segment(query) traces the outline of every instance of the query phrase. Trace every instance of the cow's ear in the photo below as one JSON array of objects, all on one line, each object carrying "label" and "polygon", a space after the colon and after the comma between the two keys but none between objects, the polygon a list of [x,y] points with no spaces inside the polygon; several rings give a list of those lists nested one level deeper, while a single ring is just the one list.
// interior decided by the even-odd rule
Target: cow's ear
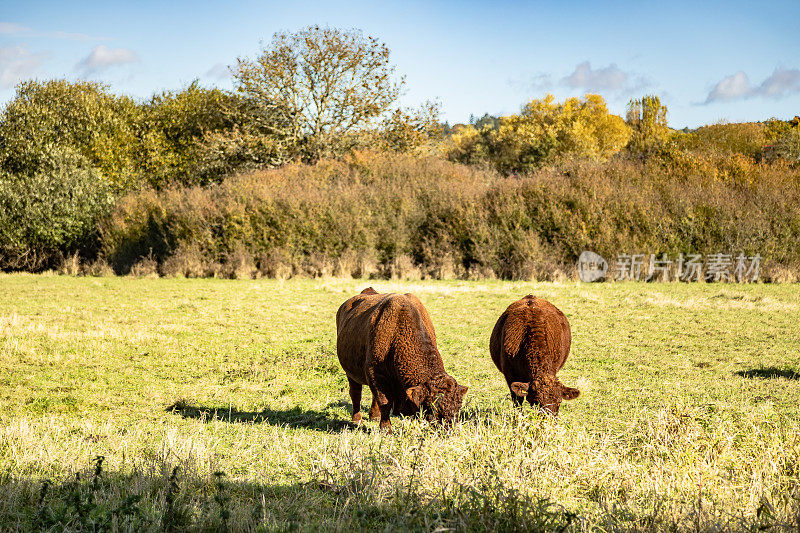
[{"label": "cow's ear", "polygon": [[458,390],[459,395],[463,398],[466,393],[468,389],[468,387],[467,386],[459,385],[457,390]]},{"label": "cow's ear", "polygon": [[371,295],[378,294],[372,287],[368,287],[361,292],[361,294]]},{"label": "cow's ear", "polygon": [[517,396],[523,398],[527,395],[529,388],[529,383],[517,382],[511,382],[510,387],[511,391]]},{"label": "cow's ear", "polygon": [[421,405],[424,399],[424,394],[422,385],[417,386],[406,389],[406,394],[408,399],[418,407]]},{"label": "cow's ear", "polygon": [[567,400],[572,400],[578,397],[580,393],[578,389],[566,386],[560,383],[559,383],[562,399]]}]

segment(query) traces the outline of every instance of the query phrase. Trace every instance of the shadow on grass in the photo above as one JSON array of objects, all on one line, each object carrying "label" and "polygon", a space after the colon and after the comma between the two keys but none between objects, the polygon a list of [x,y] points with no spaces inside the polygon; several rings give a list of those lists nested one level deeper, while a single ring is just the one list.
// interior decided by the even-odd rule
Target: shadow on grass
[{"label": "shadow on grass", "polygon": [[[341,400],[329,403],[323,410],[308,410],[297,406],[283,410],[264,409],[260,411],[241,411],[234,407],[210,407],[191,404],[185,400],[178,400],[164,410],[169,413],[176,414],[184,418],[198,419],[206,423],[216,421],[236,423],[267,424],[277,426],[307,429],[331,433],[338,433],[345,429],[369,431],[371,426],[364,424],[356,425],[327,411],[342,408],[349,414],[352,410],[351,401]],[[517,409],[509,399],[507,403],[493,405],[489,407],[478,407],[472,404],[462,407],[459,417],[460,421],[471,421],[485,419],[492,419],[504,415]],[[361,412],[365,422],[369,424],[369,403],[362,405]],[[392,419],[408,417],[413,419],[419,415],[404,415],[393,412]],[[524,412],[527,404],[521,408]]]},{"label": "shadow on grass", "polygon": [[422,483],[410,484],[389,474],[385,477],[356,468],[352,475],[321,472],[305,482],[269,483],[232,478],[219,471],[212,473],[188,459],[176,464],[150,458],[125,471],[105,471],[102,457],[96,457],[93,466],[52,478],[0,476],[0,523],[3,530],[28,531],[365,531],[377,530],[402,531],[509,531],[515,525],[524,531],[571,531],[592,529],[639,530],[693,530],[725,532],[754,531],[794,531],[800,526],[800,502],[794,495],[785,509],[781,498],[765,499],[755,513],[717,511],[713,506],[676,507],[670,502],[649,498],[642,510],[613,499],[593,516],[586,518],[552,501],[489,479],[472,488],[455,483],[447,500],[439,498]]},{"label": "shadow on grass", "polygon": [[354,429],[360,427],[329,413],[295,407],[283,410],[275,410],[267,408],[260,411],[241,411],[233,407],[207,407],[192,405],[182,399],[166,408],[167,412],[177,414],[184,418],[192,418],[207,422],[216,421],[260,424],[264,423],[277,426],[309,429],[327,432],[338,432],[344,429]]},{"label": "shadow on grass", "polygon": [[[344,408],[349,414],[352,410],[352,405],[351,401],[347,400],[339,400],[334,402],[329,403],[326,407],[326,409],[335,408]],[[362,410],[365,408],[362,404]],[[369,409],[369,405],[367,405],[367,410]]]},{"label": "shadow on grass", "polygon": [[783,378],[791,380],[800,380],[800,373],[792,370],[785,369],[774,367],[770,367],[766,368],[754,369],[739,371],[735,374],[742,377],[751,378],[770,379],[779,378]]},{"label": "shadow on grass", "polygon": [[578,520],[578,516],[547,500],[529,496],[501,486],[491,496],[492,505],[486,505],[490,495],[473,489],[454,502],[428,501],[418,496],[421,486],[410,487],[401,481],[388,501],[378,503],[363,496],[378,488],[362,482],[362,477],[345,478],[323,476],[306,482],[264,483],[231,479],[222,472],[200,473],[190,460],[178,465],[145,461],[132,471],[104,471],[101,458],[97,457],[93,466],[53,479],[0,477],[0,524],[10,524],[9,530],[24,531],[224,531],[255,531],[462,530],[473,531],[506,529],[510,515],[533,531],[562,531]]}]

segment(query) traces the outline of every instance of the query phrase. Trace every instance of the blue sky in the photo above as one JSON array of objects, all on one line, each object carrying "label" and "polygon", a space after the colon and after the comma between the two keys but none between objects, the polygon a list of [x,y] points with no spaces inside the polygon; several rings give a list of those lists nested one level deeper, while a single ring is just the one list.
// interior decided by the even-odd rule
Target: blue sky
[{"label": "blue sky", "polygon": [[26,78],[86,78],[110,83],[114,91],[141,98],[165,89],[179,89],[197,77],[206,86],[232,87],[225,68],[239,57],[255,57],[276,30],[294,30],[313,24],[360,29],[388,43],[398,72],[407,78],[403,104],[414,105],[428,99],[440,100],[444,118],[453,123],[466,121],[470,115],[517,113],[522,103],[550,92],[560,99],[595,91],[605,96],[613,113],[623,114],[628,98],[658,93],[669,108],[668,120],[672,127],[694,127],[727,119],[731,122],[761,120],[774,116],[787,120],[800,112],[800,0],[768,2],[670,2],[666,1],[596,2],[297,2],[103,1],[3,0],[0,6],[0,104],[14,97],[14,83]]}]

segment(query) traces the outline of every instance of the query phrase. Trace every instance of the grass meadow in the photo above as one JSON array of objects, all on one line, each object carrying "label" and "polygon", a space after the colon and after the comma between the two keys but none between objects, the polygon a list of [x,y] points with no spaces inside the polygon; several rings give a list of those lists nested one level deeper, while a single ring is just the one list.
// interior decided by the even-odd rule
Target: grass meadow
[{"label": "grass meadow", "polygon": [[[356,530],[714,530],[785,530],[800,526],[800,285],[770,285],[605,283],[597,284],[490,281],[435,281],[154,279],[0,274],[0,529],[5,530],[157,531]],[[369,285],[381,292],[415,292],[430,311],[447,371],[469,388],[459,422],[446,431],[420,420],[392,418],[393,436],[378,431],[376,421],[352,428],[346,381],[335,354],[335,312],[342,301]],[[563,404],[557,420],[527,408],[515,412],[503,379],[489,358],[488,341],[493,324],[509,303],[529,293],[548,299],[567,314],[574,335],[571,355],[559,376],[564,383],[581,389],[580,398]],[[372,398],[366,389],[363,408]]]}]

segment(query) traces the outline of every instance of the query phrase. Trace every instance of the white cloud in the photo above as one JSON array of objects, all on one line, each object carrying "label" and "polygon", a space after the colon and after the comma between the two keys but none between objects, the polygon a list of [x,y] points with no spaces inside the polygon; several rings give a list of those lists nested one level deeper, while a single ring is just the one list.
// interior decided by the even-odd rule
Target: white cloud
[{"label": "white cloud", "polygon": [[221,63],[217,63],[206,72],[205,75],[206,77],[211,78],[222,80],[231,77],[231,73],[228,66]]},{"label": "white cloud", "polygon": [[125,48],[109,48],[104,45],[98,45],[91,51],[89,55],[80,61],[75,66],[76,70],[80,71],[85,75],[93,74],[110,68],[116,66],[137,62],[139,59],[136,53],[129,49]]},{"label": "white cloud", "polygon": [[36,31],[28,27],[14,23],[6,22],[0,22],[0,35],[9,35],[21,37],[41,37],[57,39],[84,41],[103,41],[109,39],[101,37],[96,37],[81,33],[60,31],[44,32]]},{"label": "white cloud", "polygon": [[757,86],[752,85],[747,75],[743,71],[727,76],[714,85],[703,104],[708,104],[720,101],[727,101],[758,97],[778,99],[800,91],[800,69],[790,69],[776,68],[773,73]]},{"label": "white cloud", "polygon": [[724,78],[715,85],[709,93],[705,103],[710,103],[714,101],[744,98],[750,95],[752,91],[749,79],[743,70]]},{"label": "white cloud", "polygon": [[21,80],[31,77],[40,67],[43,62],[49,57],[49,53],[45,52],[33,53],[23,46],[5,45],[0,48],[0,88],[5,89],[12,87]]},{"label": "white cloud", "polygon": [[782,69],[776,68],[772,75],[771,75],[761,83],[756,92],[760,95],[770,98],[780,98],[800,91],[800,69]]},{"label": "white cloud", "polygon": [[604,68],[592,69],[589,61],[585,61],[576,66],[575,70],[568,76],[561,79],[562,85],[575,89],[579,89],[591,92],[612,91],[619,91],[625,88],[629,79],[629,74],[625,73],[614,64]]},{"label": "white cloud", "polygon": [[593,69],[589,60],[576,65],[574,70],[568,75],[563,77],[555,84],[552,80],[552,76],[548,73],[538,73],[527,78],[524,82],[512,81],[513,85],[521,86],[526,90],[538,91],[551,90],[554,86],[563,87],[584,92],[612,94],[616,96],[623,96],[642,89],[650,85],[648,81],[643,77],[624,71],[612,63],[606,67]]}]

